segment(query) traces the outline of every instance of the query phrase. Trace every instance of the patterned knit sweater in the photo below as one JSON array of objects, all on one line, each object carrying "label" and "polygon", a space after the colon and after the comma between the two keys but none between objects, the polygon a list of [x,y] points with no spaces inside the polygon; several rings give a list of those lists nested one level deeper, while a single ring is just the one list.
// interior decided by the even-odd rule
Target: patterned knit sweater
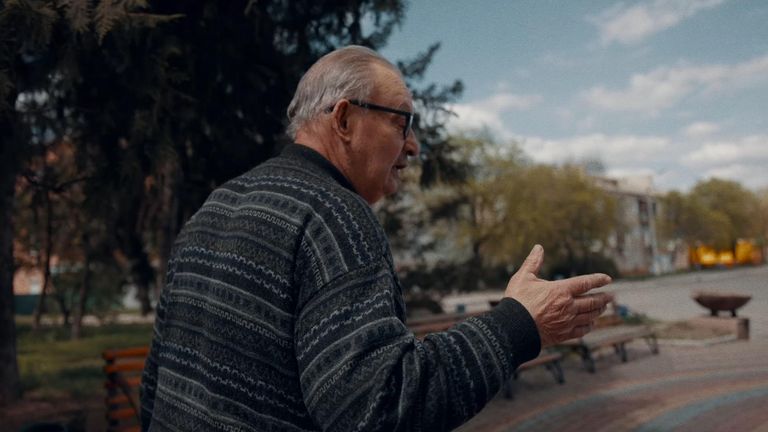
[{"label": "patterned knit sweater", "polygon": [[161,431],[282,431],[319,430],[340,431],[451,430],[472,417],[492,398],[518,365],[538,355],[540,343],[535,323],[522,305],[508,298],[487,314],[464,321],[445,332],[433,334],[420,341],[406,327],[402,289],[394,270],[387,239],[371,208],[332,164],[310,148],[294,144],[272,159],[216,189],[180,233],[169,263],[167,282],[158,306],[153,342],[143,375],[141,404],[142,430]]}]

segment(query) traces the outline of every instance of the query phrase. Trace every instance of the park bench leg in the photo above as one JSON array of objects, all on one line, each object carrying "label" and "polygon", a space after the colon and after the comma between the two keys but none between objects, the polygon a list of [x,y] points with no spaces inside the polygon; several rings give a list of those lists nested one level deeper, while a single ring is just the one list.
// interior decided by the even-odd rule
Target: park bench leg
[{"label": "park bench leg", "polygon": [[644,338],[650,349],[653,354],[658,354],[659,352],[658,344],[657,339],[655,335],[650,335]]},{"label": "park bench leg", "polygon": [[614,344],[614,349],[616,353],[620,357],[622,362],[627,362],[628,358],[627,353],[626,346],[624,342]]},{"label": "park bench leg", "polygon": [[578,348],[584,364],[584,365],[588,372],[592,373],[596,372],[594,359],[592,355],[591,350],[585,346],[581,346]]},{"label": "park bench leg", "polygon": [[516,370],[510,379],[506,380],[503,386],[503,395],[505,399],[514,399],[513,389],[515,381],[517,381],[519,374]]},{"label": "park bench leg", "polygon": [[554,360],[554,361],[545,365],[546,369],[551,373],[558,384],[564,384],[564,376],[559,360]]}]

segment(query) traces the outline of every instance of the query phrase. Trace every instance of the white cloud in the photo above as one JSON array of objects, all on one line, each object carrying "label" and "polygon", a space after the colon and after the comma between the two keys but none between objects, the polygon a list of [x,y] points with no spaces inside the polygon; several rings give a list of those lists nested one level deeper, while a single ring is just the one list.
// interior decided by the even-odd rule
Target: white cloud
[{"label": "white cloud", "polygon": [[657,33],[676,25],[700,11],[713,8],[720,4],[725,0],[655,0],[641,3],[619,4],[603,11],[588,19],[599,28],[601,44],[606,45],[616,42],[623,44],[635,44]]},{"label": "white cloud", "polygon": [[568,69],[578,65],[578,59],[571,57],[566,57],[561,54],[556,54],[552,52],[548,52],[543,54],[536,58],[535,62],[539,65],[546,67],[564,69]]},{"label": "white cloud", "polygon": [[448,122],[448,128],[451,133],[467,130],[473,130],[486,127],[505,136],[506,128],[502,120],[498,111],[478,107],[471,104],[457,104],[450,107],[451,110],[456,113],[456,117],[451,117]]},{"label": "white cloud", "polygon": [[587,158],[600,158],[609,168],[621,166],[651,160],[669,146],[670,142],[668,138],[650,136],[646,137],[626,135],[612,136],[601,134],[590,134],[563,139],[546,139],[538,137],[528,137],[522,140],[522,146],[525,152],[538,162],[551,163],[558,163],[568,160],[581,160]]},{"label": "white cloud", "polygon": [[728,141],[709,142],[681,157],[679,161],[680,165],[698,174],[699,179],[704,179],[714,177],[729,179],[737,181],[749,187],[756,188],[768,185],[768,135],[751,135]]},{"label": "white cloud", "polygon": [[737,163],[720,166],[709,169],[704,172],[703,178],[717,178],[733,180],[747,187],[754,189],[765,187],[768,183],[768,170],[766,170],[764,165],[762,166],[755,164],[741,164]]},{"label": "white cloud", "polygon": [[708,122],[694,122],[684,128],[682,132],[686,136],[690,138],[700,138],[704,137],[709,136],[718,131],[721,128],[716,123]]},{"label": "white cloud", "polygon": [[592,106],[611,111],[634,111],[655,114],[680,102],[683,98],[696,92],[709,95],[728,89],[737,89],[746,87],[768,78],[768,54],[736,65],[720,65],[661,67],[644,74],[636,74],[631,77],[628,88],[620,90],[611,90],[601,86],[593,87],[581,96]]},{"label": "white cloud", "polygon": [[458,117],[452,117],[449,122],[449,129],[453,131],[487,127],[504,136],[509,136],[511,132],[506,127],[501,117],[505,112],[513,110],[527,110],[534,106],[542,100],[540,95],[519,95],[507,92],[502,92],[485,99],[473,102],[453,105],[449,108],[456,113]]},{"label": "white cloud", "polygon": [[606,176],[615,178],[640,177],[649,177],[653,178],[658,174],[654,169],[646,167],[618,167],[616,168],[608,167],[606,171]]},{"label": "white cloud", "polygon": [[713,142],[707,143],[696,150],[686,155],[682,159],[682,163],[689,167],[698,168],[708,168],[718,169],[717,167],[736,164],[761,166],[763,171],[768,171],[768,135],[752,135],[732,141],[722,142]]},{"label": "white cloud", "polygon": [[[449,131],[454,132],[487,127],[503,141],[516,140],[526,155],[536,162],[553,164],[590,159],[598,159],[605,163],[608,175],[619,176],[652,175],[654,183],[662,190],[690,188],[696,182],[712,176],[736,180],[748,187],[758,187],[768,185],[768,135],[763,133],[726,140],[712,138],[720,134],[720,123],[708,121],[689,121],[677,134],[663,135],[613,135],[602,133],[582,133],[574,136],[559,138],[546,138],[542,136],[522,136],[511,129],[505,122],[507,112],[532,108],[542,99],[538,96],[518,95],[508,92],[501,92],[494,96],[483,100],[452,106],[460,117],[449,120]],[[559,108],[552,118],[568,123],[577,122],[576,112],[567,108]],[[748,78],[754,72],[757,61],[751,61],[728,69]],[[709,87],[714,83],[724,83],[727,79],[707,80],[702,78],[697,85]],[[705,77],[721,73],[694,73],[689,70],[685,73],[699,77]]]},{"label": "white cloud", "polygon": [[541,97],[537,95],[518,95],[510,93],[500,93],[478,103],[477,104],[478,106],[485,107],[500,111],[504,111],[514,109],[521,110],[525,110],[530,108],[541,101]]}]

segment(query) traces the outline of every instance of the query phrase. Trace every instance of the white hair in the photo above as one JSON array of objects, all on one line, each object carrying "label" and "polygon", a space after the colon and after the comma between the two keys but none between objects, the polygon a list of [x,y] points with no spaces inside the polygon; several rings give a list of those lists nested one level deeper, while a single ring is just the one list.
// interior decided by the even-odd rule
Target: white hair
[{"label": "white hair", "polygon": [[297,131],[303,126],[314,119],[341,99],[366,99],[372,91],[375,83],[375,75],[373,71],[373,65],[377,63],[390,68],[400,75],[399,70],[381,55],[370,49],[362,46],[352,45],[334,51],[322,57],[304,74],[299,83],[293,98],[287,109],[287,116],[289,123],[286,131],[291,138],[295,139]]}]

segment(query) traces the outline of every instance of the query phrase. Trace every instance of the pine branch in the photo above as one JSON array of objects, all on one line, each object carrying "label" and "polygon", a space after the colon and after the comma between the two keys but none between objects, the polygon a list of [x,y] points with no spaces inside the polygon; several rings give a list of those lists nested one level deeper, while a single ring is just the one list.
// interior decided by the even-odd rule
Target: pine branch
[{"label": "pine branch", "polygon": [[92,14],[90,0],[59,0],[59,6],[65,10],[65,15],[73,31],[77,33],[83,33],[88,30],[92,20],[91,16]]},{"label": "pine branch", "polygon": [[105,36],[126,13],[120,0],[101,0],[96,7],[94,23],[99,43],[101,44]]},{"label": "pine branch", "polygon": [[144,0],[101,0],[96,8],[94,21],[99,43],[101,44],[105,36],[117,26],[123,24],[135,28],[145,27],[150,29],[162,24],[186,16],[182,14],[164,15],[139,12],[148,9],[148,3]]},{"label": "pine branch", "polygon": [[51,183],[41,179],[30,170],[26,170],[21,174],[27,181],[31,185],[42,190],[44,190],[56,193],[61,193],[71,186],[77,183],[87,181],[96,178],[95,176],[83,176],[75,178],[59,183]]},{"label": "pine branch", "polygon": [[24,35],[22,42],[24,48],[31,50],[36,50],[47,46],[50,41],[54,23],[58,20],[58,16],[55,10],[51,8],[50,4],[39,1],[19,0],[8,0],[0,11],[0,26],[14,29],[18,35]]},{"label": "pine branch", "polygon": [[243,12],[245,16],[248,16],[253,9],[254,11],[254,6],[258,6],[259,0],[249,0]]},{"label": "pine branch", "polygon": [[184,14],[179,14],[165,15],[145,13],[133,12],[133,13],[126,13],[127,21],[131,27],[144,27],[152,29],[162,24],[186,17]]}]

